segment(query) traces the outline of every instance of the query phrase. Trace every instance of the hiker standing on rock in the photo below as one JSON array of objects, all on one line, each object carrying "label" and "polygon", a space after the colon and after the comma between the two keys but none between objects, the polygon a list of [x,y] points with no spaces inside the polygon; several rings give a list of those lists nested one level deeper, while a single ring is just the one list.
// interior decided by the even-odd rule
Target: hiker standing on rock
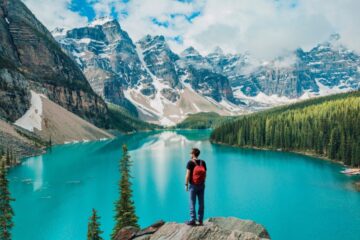
[{"label": "hiker standing on rock", "polygon": [[198,217],[199,225],[203,225],[204,209],[204,194],[206,174],[207,169],[205,161],[198,159],[200,154],[200,150],[194,147],[191,152],[191,160],[188,161],[187,165],[187,169],[185,179],[185,187],[186,191],[189,191],[190,201],[190,220],[186,222],[187,225],[194,226],[196,225],[196,211],[195,207],[196,203],[196,197],[198,200],[199,206],[198,213]]}]

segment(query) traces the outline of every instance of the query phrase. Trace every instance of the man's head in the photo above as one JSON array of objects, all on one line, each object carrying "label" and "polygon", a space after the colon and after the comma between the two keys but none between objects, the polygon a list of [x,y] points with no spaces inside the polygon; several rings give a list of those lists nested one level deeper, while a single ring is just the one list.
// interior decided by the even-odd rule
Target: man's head
[{"label": "man's head", "polygon": [[200,150],[197,148],[192,148],[191,154],[192,156],[192,158],[198,158],[198,157],[200,154]]}]

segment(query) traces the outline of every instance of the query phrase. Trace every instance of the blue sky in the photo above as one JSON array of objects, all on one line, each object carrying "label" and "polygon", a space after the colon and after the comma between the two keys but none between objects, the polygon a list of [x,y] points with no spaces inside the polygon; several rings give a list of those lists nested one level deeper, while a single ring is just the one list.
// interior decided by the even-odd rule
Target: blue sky
[{"label": "blue sky", "polygon": [[106,16],[111,16],[119,21],[121,26],[135,41],[148,34],[164,35],[168,40],[172,49],[178,52],[189,46],[194,46],[202,53],[207,54],[218,45],[226,52],[249,52],[262,58],[270,58],[291,51],[299,47],[307,49],[327,39],[329,35],[336,32],[342,35],[341,41],[350,48],[360,51],[360,15],[358,11],[360,7],[360,1],[356,0],[220,0],[23,0],[34,13],[50,30],[56,27],[63,27],[70,28],[83,26],[97,17]]}]

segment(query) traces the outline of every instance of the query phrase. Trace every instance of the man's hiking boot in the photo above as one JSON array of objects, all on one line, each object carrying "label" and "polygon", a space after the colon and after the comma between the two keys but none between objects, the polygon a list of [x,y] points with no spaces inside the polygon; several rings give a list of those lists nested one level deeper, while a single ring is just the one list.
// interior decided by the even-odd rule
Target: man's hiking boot
[{"label": "man's hiking boot", "polygon": [[203,222],[201,221],[200,220],[198,226],[203,226]]},{"label": "man's hiking boot", "polygon": [[192,220],[193,221],[186,221],[185,224],[191,226],[196,226],[196,222]]}]

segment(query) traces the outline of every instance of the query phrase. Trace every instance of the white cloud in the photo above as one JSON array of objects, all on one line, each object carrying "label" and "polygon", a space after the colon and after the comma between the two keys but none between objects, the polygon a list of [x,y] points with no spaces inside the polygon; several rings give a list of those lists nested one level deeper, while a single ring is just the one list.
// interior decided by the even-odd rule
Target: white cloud
[{"label": "white cloud", "polygon": [[88,19],[85,17],[81,16],[77,13],[70,10],[69,7],[71,0],[22,0],[26,5],[34,14],[49,30],[53,30],[55,27],[59,27],[72,28],[84,25],[87,23]]},{"label": "white cloud", "polygon": [[[190,45],[198,49],[201,53],[206,54],[219,45],[227,52],[249,52],[257,57],[269,59],[281,54],[287,53],[299,47],[308,49],[325,40],[333,33],[337,32],[342,36],[341,41],[350,48],[360,52],[360,15],[358,11],[360,4],[360,0],[231,0],[196,0],[183,2],[172,0],[132,0],[126,3],[119,0],[88,0],[98,16],[110,15],[114,11],[118,13],[120,24],[130,35],[135,41],[147,34],[162,34],[170,39],[180,36],[184,39],[184,43],[180,44],[174,41],[169,42],[170,46],[178,52]],[[51,29],[56,26],[77,26],[86,24],[86,18],[80,16],[76,13],[70,11],[67,6],[71,0],[24,0],[45,25]],[[152,18],[169,23],[167,28],[153,24]],[[189,16],[193,13],[201,11],[200,15],[191,22],[184,16]]]},{"label": "white cloud", "polygon": [[201,17],[194,21],[194,25],[189,28],[184,37],[186,45],[193,45],[203,52],[207,52],[219,44],[225,51],[236,52],[241,52],[248,51],[256,56],[264,58],[270,58],[287,52],[292,51],[298,47],[308,48],[313,47],[318,43],[327,39],[332,33],[337,32],[341,34],[344,43],[353,49],[360,50],[360,34],[358,26],[360,22],[360,15],[356,12],[360,7],[360,1],[356,0],[299,0],[294,8],[294,1],[244,0],[208,0]]},{"label": "white cloud", "polygon": [[[172,0],[132,0],[125,4],[121,1],[115,0],[89,0],[93,5],[97,16],[101,16],[108,15],[113,8],[118,13],[126,12],[128,15],[119,14],[119,20],[122,28],[126,30],[135,41],[138,40],[147,34],[156,35],[163,35],[171,39],[177,36],[182,36],[191,28],[191,24],[185,16],[190,16],[192,13],[200,11],[206,0],[196,0],[192,2],[183,2]],[[167,28],[157,25],[152,22],[153,17],[154,18],[161,22],[165,22],[169,25]],[[178,44],[174,41],[170,41],[169,44],[177,50],[184,47]]]}]

